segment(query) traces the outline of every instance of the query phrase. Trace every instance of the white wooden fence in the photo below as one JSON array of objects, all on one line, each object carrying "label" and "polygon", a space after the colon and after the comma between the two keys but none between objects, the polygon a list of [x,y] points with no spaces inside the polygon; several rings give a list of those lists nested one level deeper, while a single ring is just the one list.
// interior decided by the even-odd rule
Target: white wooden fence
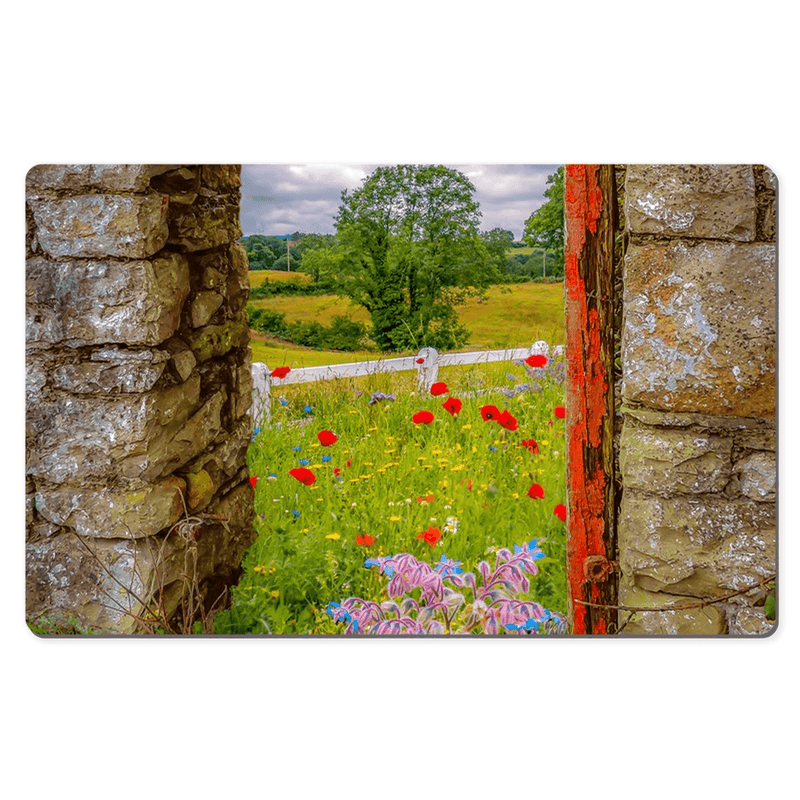
[{"label": "white wooden fence", "polygon": [[350,377],[356,377],[391,372],[418,370],[418,390],[427,392],[437,380],[440,367],[522,360],[536,354],[554,358],[563,354],[565,348],[561,345],[551,348],[545,341],[537,341],[529,349],[523,348],[479,351],[463,353],[439,353],[434,348],[426,347],[421,349],[416,356],[382,359],[378,360],[293,369],[283,378],[272,377],[270,367],[258,361],[252,364],[253,394],[252,418],[260,424],[268,423],[271,418],[271,387]]}]

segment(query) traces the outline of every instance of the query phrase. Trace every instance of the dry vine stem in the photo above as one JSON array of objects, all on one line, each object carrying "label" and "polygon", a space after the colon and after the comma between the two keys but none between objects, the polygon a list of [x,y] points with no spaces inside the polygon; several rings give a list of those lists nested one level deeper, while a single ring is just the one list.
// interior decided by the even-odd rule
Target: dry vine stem
[{"label": "dry vine stem", "polygon": [[[141,606],[142,613],[136,615],[130,607],[124,608],[119,600],[104,592],[105,596],[114,604],[113,610],[118,610],[130,617],[147,633],[154,633],[160,628],[170,634],[188,634],[192,632],[192,623],[195,613],[199,611],[204,633],[208,632],[208,623],[217,605],[224,597],[227,590],[223,591],[206,612],[200,593],[197,572],[197,547],[195,534],[207,520],[219,520],[228,531],[227,518],[216,516],[189,516],[183,492],[181,495],[185,517],[173,525],[163,539],[153,559],[154,572],[145,595],[156,599],[157,609],[136,594],[130,586],[126,586],[108,569],[94,550],[77,531],[73,531],[80,542],[102,569],[120,588],[125,594],[133,597]],[[164,603],[165,589],[162,572],[164,549],[167,542],[173,534],[185,542],[183,571],[181,575],[183,586],[181,597],[182,630],[175,630],[168,619]],[[134,560],[133,577],[139,576],[143,587],[145,583]],[[148,539],[150,554],[154,556],[151,543]],[[112,606],[104,605],[107,609],[112,610]],[[188,594],[188,608],[186,599]]]},{"label": "dry vine stem", "polygon": [[619,633],[630,621],[635,613],[648,612],[660,612],[679,611],[697,608],[701,608],[728,600],[738,596],[743,595],[768,583],[776,580],[776,574],[773,574],[750,586],[725,595],[694,602],[662,607],[640,607],[588,602],[576,599],[575,601],[584,605],[601,607],[620,611],[629,612],[629,616],[616,632]]}]

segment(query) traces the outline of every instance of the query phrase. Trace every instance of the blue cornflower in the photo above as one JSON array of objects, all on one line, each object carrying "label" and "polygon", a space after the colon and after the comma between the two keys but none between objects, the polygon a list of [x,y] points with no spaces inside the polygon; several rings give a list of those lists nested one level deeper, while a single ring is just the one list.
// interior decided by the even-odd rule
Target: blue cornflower
[{"label": "blue cornflower", "polygon": [[489,449],[492,453],[493,452],[497,451],[497,448],[495,446],[491,445],[489,445]]},{"label": "blue cornflower", "polygon": [[435,571],[439,572],[443,577],[447,577],[451,575],[460,574],[464,571],[459,567],[462,562],[447,558],[445,554],[442,554],[439,561],[434,567]]},{"label": "blue cornflower", "polygon": [[305,405],[303,409],[304,412],[309,413],[312,411],[312,407],[308,405]]},{"label": "blue cornflower", "polygon": [[536,560],[545,558],[545,554],[537,547],[537,539],[535,538],[528,543],[523,544],[522,546],[515,544],[514,547],[514,555],[518,554],[522,552],[526,553]]},{"label": "blue cornflower", "polygon": [[332,457],[329,455],[325,455],[321,457],[321,461],[324,462],[330,462]]},{"label": "blue cornflower", "polygon": [[538,632],[539,622],[531,618],[527,620],[524,624],[520,625],[516,625],[511,623],[505,624],[504,628],[511,630],[533,630]]},{"label": "blue cornflower", "polygon": [[304,458],[305,459],[299,459],[299,463],[304,466],[306,466],[309,464],[309,460]]},{"label": "blue cornflower", "polygon": [[301,516],[300,512],[296,510],[292,510],[292,512],[291,512],[294,517],[298,518]]},{"label": "blue cornflower", "polygon": [[279,403],[283,406],[288,406],[288,401],[284,398],[279,398]]},{"label": "blue cornflower", "polygon": [[294,452],[298,452],[301,451],[302,448],[299,446],[295,446],[291,448]]},{"label": "blue cornflower", "polygon": [[391,557],[387,556],[386,557],[370,558],[364,562],[364,566],[367,567],[378,566],[381,574],[386,574],[389,578],[393,577],[395,572],[394,568],[385,564],[385,562]]}]

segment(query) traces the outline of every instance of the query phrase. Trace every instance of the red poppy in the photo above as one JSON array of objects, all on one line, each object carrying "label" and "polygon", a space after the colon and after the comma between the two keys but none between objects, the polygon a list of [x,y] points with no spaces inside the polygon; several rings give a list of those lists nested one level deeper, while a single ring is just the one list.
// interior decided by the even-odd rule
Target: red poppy
[{"label": "red poppy", "polygon": [[518,421],[505,409],[497,420],[497,421],[501,426],[508,430],[515,431],[518,427]]},{"label": "red poppy", "polygon": [[258,480],[258,476],[251,476],[250,479],[250,483],[253,488],[255,488]]},{"label": "red poppy", "polygon": [[534,483],[527,492],[528,496],[534,499],[543,499],[545,494],[543,487],[538,484]]},{"label": "red poppy", "polygon": [[415,363],[418,364],[423,364],[425,359],[423,358],[417,358]]},{"label": "red poppy", "polygon": [[430,503],[434,502],[435,498],[433,494],[429,494],[429,495],[416,498],[417,502],[421,502]]},{"label": "red poppy", "polygon": [[341,472],[341,468],[337,467],[333,469],[333,472],[335,476],[339,476]]},{"label": "red poppy", "polygon": [[538,443],[533,439],[525,440],[521,442],[522,446],[526,447],[531,453],[535,454],[539,453]]},{"label": "red poppy", "polygon": [[554,410],[554,413],[557,418],[561,418],[561,419],[565,418],[565,407],[561,406],[557,406]]},{"label": "red poppy", "polygon": [[346,467],[350,467],[352,466],[352,462],[349,458],[346,462]]},{"label": "red poppy", "polygon": [[272,377],[282,379],[286,377],[290,371],[291,371],[289,367],[283,366],[284,367],[279,367],[275,369],[270,373]]},{"label": "red poppy", "polygon": [[437,527],[432,527],[415,537],[419,539],[422,539],[432,547],[435,546],[436,542],[440,539],[442,535],[441,530]]},{"label": "red poppy", "polygon": [[450,397],[449,399],[442,404],[443,408],[447,411],[452,415],[455,416],[459,414],[462,408],[462,401],[454,397]]},{"label": "red poppy", "polygon": [[460,486],[461,485],[467,484],[467,488],[470,492],[472,489],[472,483],[470,479],[465,479],[460,482]]},{"label": "red poppy", "polygon": [[310,487],[316,480],[316,475],[311,470],[301,467],[290,470],[289,474],[305,485]]},{"label": "red poppy", "polygon": [[449,391],[445,382],[436,382],[430,387],[430,391],[431,395],[436,396],[450,392]]},{"label": "red poppy", "polygon": [[567,510],[566,506],[562,504],[558,504],[554,510],[554,515],[558,517],[562,522],[566,521],[567,514]]},{"label": "red poppy", "polygon": [[323,430],[318,433],[317,437],[319,441],[322,446],[327,447],[333,445],[337,440],[337,436],[329,430]]},{"label": "red poppy", "polygon": [[480,408],[480,413],[484,421],[497,420],[500,416],[500,411],[496,406],[492,405],[486,405]]},{"label": "red poppy", "polygon": [[433,414],[429,411],[421,411],[412,416],[412,421],[416,424],[430,424],[434,418]]},{"label": "red poppy", "polygon": [[543,355],[536,354],[530,356],[524,360],[529,366],[534,367],[542,367],[546,366],[548,362],[548,358]]},{"label": "red poppy", "polygon": [[375,537],[371,536],[367,534],[360,534],[355,536],[355,541],[357,545],[367,546],[372,545],[375,541]]}]

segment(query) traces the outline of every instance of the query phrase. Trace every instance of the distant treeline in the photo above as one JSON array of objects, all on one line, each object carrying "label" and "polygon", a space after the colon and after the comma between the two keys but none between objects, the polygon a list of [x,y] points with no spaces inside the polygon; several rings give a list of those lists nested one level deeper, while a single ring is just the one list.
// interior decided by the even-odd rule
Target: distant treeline
[{"label": "distant treeline", "polygon": [[[280,236],[250,235],[240,240],[246,249],[250,270],[270,270],[311,273],[314,281],[308,284],[289,281],[273,282],[267,281],[251,291],[251,298],[263,298],[277,294],[318,294],[335,293],[336,282],[303,266],[303,254],[312,249],[333,247],[336,238],[330,234],[307,234],[296,232],[290,235]],[[520,242],[514,241],[512,232],[496,230],[481,235],[484,243],[493,256],[491,264],[494,268],[492,283],[511,283],[535,280],[557,280],[563,278],[563,262],[559,262],[558,255],[539,248],[531,248]],[[525,249],[526,253],[514,252]]]}]

